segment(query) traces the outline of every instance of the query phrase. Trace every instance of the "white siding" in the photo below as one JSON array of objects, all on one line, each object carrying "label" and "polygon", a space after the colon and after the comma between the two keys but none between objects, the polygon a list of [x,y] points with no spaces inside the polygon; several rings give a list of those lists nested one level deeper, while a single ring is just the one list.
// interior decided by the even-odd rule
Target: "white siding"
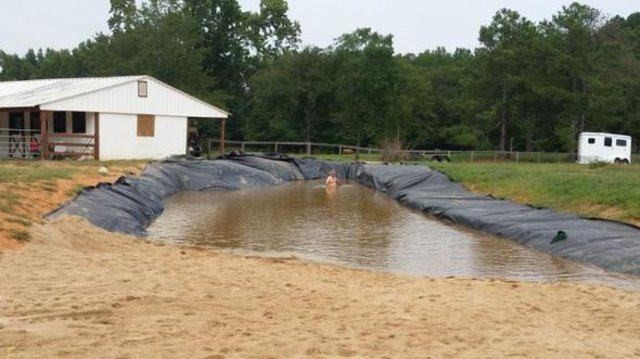
[{"label": "white siding", "polygon": [[137,137],[137,115],[106,113],[100,113],[100,160],[125,159],[161,159],[173,155],[182,155],[186,154],[187,122],[187,117],[155,116],[155,137]]},{"label": "white siding", "polygon": [[133,114],[146,114],[170,116],[213,118],[224,118],[228,116],[223,112],[215,109],[214,107],[178,91],[152,78],[144,78],[148,83],[148,97],[138,97],[138,81],[133,81],[70,98],[47,103],[41,105],[41,110],[62,111],[72,111]]}]

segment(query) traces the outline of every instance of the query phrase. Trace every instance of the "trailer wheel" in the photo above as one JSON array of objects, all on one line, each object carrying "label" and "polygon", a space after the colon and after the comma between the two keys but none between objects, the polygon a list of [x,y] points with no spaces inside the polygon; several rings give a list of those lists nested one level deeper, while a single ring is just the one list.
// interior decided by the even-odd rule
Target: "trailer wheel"
[{"label": "trailer wheel", "polygon": [[628,159],[623,159],[622,162],[623,165],[629,165],[630,163]]},{"label": "trailer wheel", "polygon": [[619,165],[623,163],[623,161],[619,158],[617,158],[614,160],[614,164],[618,164]]},{"label": "trailer wheel", "polygon": [[431,157],[431,161],[438,162],[442,162],[442,157],[441,157],[437,155]]}]

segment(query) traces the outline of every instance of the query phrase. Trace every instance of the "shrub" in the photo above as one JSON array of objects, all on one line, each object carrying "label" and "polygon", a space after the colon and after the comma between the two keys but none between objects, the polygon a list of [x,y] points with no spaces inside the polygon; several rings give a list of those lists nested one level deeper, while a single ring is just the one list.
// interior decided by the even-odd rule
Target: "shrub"
[{"label": "shrub", "polygon": [[380,146],[382,150],[382,161],[387,162],[402,162],[406,161],[407,157],[407,152],[403,150],[403,145],[401,141],[396,139],[391,140],[386,140],[382,141]]}]

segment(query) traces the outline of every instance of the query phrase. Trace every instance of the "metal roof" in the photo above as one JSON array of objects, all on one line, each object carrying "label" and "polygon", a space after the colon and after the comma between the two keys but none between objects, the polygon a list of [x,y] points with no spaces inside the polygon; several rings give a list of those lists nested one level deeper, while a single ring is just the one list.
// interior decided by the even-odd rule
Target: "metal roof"
[{"label": "metal roof", "polygon": [[164,85],[170,89],[199,103],[215,111],[225,118],[229,113],[149,76],[140,75],[138,76],[101,77],[85,78],[71,78],[49,79],[18,81],[0,81],[0,108],[27,108],[46,105],[81,96],[86,95],[139,80],[152,80]]},{"label": "metal roof", "polygon": [[122,84],[131,81],[135,81],[144,78],[144,76],[127,76],[125,77],[78,78],[13,81],[0,82],[0,108],[10,108],[33,107],[75,96]]}]

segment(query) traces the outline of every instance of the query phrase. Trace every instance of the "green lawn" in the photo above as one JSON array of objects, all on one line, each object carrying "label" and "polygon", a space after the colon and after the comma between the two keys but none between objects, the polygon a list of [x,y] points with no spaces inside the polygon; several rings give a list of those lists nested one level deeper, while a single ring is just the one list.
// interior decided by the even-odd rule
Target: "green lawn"
[{"label": "green lawn", "polygon": [[574,164],[458,163],[430,163],[429,165],[442,171],[455,180],[461,182],[473,191],[492,194],[498,197],[508,198],[524,203],[578,213],[585,216],[607,218],[640,224],[640,165],[622,166],[613,165],[599,166],[586,166]]},{"label": "green lawn", "polygon": [[18,161],[0,161],[0,183],[25,182],[31,182],[43,180],[68,179],[76,172],[75,169],[67,167],[46,166],[42,166],[41,162],[31,161],[26,161],[22,162]]},{"label": "green lawn", "polygon": [[95,173],[96,169],[103,166],[109,168],[121,168],[142,166],[149,161],[142,160],[96,161],[53,161],[49,162],[37,161],[0,160],[0,183],[26,183],[46,181],[52,181],[58,179],[69,179],[79,174],[86,173]]}]

